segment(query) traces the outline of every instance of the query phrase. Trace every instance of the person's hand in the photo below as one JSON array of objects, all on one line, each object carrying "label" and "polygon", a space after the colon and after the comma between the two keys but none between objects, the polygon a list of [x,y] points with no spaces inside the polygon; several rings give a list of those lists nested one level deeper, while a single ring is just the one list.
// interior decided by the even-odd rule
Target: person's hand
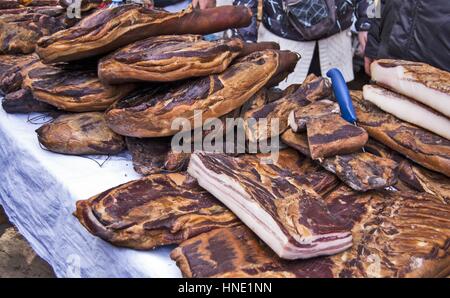
[{"label": "person's hand", "polygon": [[368,32],[366,31],[362,31],[364,32],[359,32],[358,35],[359,47],[359,51],[363,56],[364,54],[367,42],[368,36]]},{"label": "person's hand", "polygon": [[192,3],[194,8],[198,8],[197,7],[201,9],[212,8],[216,6],[216,0],[193,0]]},{"label": "person's hand", "polygon": [[364,56],[364,63],[365,71],[367,75],[371,76],[371,64],[372,64],[374,60],[371,58]]}]

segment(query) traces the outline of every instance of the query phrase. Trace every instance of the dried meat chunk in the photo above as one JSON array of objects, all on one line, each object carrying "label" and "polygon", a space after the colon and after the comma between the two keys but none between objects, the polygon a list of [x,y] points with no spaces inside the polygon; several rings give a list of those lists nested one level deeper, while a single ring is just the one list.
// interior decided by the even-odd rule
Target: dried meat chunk
[{"label": "dried meat chunk", "polygon": [[[325,158],[318,160],[319,164],[332,173],[336,174],[344,183],[353,189],[359,191],[366,191],[376,189],[380,189],[394,185],[397,181],[399,172],[398,163],[393,160],[391,156],[384,156],[372,154],[372,150],[367,152],[361,152]],[[282,141],[293,148],[305,155],[310,156],[309,146],[307,137],[305,133],[295,133],[291,130],[287,130],[282,136]]]},{"label": "dried meat chunk", "polygon": [[308,120],[332,114],[339,114],[340,112],[339,105],[336,103],[325,99],[313,103],[304,107],[300,107],[290,112],[288,119],[288,123],[292,130],[297,133],[302,132],[306,130],[306,125]]},{"label": "dried meat chunk", "polygon": [[226,39],[211,41],[204,40],[201,35],[168,35],[147,38],[128,45],[103,58],[99,63],[99,76],[102,81],[111,84],[119,84],[130,82],[148,81],[153,82],[168,82],[221,73],[226,70],[233,60],[244,52],[251,55],[250,48],[255,51],[270,48],[276,49],[276,44],[268,43],[248,45],[238,38]]},{"label": "dried meat chunk", "polygon": [[72,61],[107,53],[131,43],[148,37],[174,34],[178,35],[185,34],[205,34],[217,32],[230,28],[236,28],[249,25],[251,20],[251,13],[248,8],[241,6],[224,6],[202,10],[193,9],[192,6],[180,12],[172,13],[162,10],[146,8],[138,4],[126,4],[112,8],[101,9],[86,17],[75,26],[39,40],[36,51],[44,62],[49,63]]},{"label": "dried meat chunk", "polygon": [[66,111],[79,112],[104,111],[113,103],[129,94],[135,87],[131,84],[116,86],[108,85],[101,82],[98,78],[96,68],[88,64],[85,67],[81,64],[77,66],[65,65],[52,66],[41,64],[35,67],[29,71],[23,83],[25,87],[30,89],[34,97],[38,100],[49,104]]},{"label": "dried meat chunk", "polygon": [[372,138],[400,153],[419,164],[429,169],[443,174],[450,177],[450,141],[442,137],[423,129],[400,120],[389,114],[384,112],[371,103],[362,99],[362,93],[354,91],[351,93],[353,102],[358,118],[358,124],[366,130]]},{"label": "dried meat chunk", "polygon": [[[220,117],[240,107],[262,88],[266,85],[270,78],[284,72],[287,66],[296,65],[298,57],[293,53],[288,51],[266,50],[265,51],[255,52],[240,59],[221,74],[204,77],[181,82],[159,91],[153,91],[142,90],[116,103],[106,113],[106,118],[110,127],[115,131],[123,135],[137,137],[160,137],[174,135],[181,130],[189,131],[198,127],[208,119]],[[190,127],[173,128],[173,121],[178,118],[183,118],[189,122]],[[201,112],[202,121],[194,122],[196,115],[196,110]]]},{"label": "dried meat chunk", "polygon": [[322,255],[331,255],[351,247],[351,236],[347,226],[328,211],[321,198],[314,190],[309,182],[300,176],[293,176],[291,172],[273,165],[268,165],[249,157],[235,158],[220,154],[196,152],[191,155],[188,172],[197,179],[200,185],[225,204],[231,210],[282,258],[290,259],[309,258]]},{"label": "dried meat chunk", "polygon": [[35,51],[37,41],[42,37],[47,36],[64,29],[64,26],[58,18],[43,14],[37,13],[26,13],[22,14],[12,14],[0,16],[0,54],[29,54]]},{"label": "dried meat chunk", "polygon": [[110,130],[107,126],[102,113],[96,112],[82,113],[63,115],[60,116],[50,123],[45,124],[36,130],[39,142],[49,150],[57,153],[78,155],[87,154],[116,154],[125,149],[125,142],[123,137]]},{"label": "dried meat chunk", "polygon": [[184,277],[260,277],[272,278],[276,277],[319,278],[344,277],[446,277],[450,272],[450,257],[448,244],[450,240],[450,207],[429,194],[386,192],[371,192],[360,195],[342,186],[326,198],[328,208],[350,222],[355,243],[352,248],[336,255],[304,260],[289,261],[281,259],[272,252],[269,247],[260,242],[256,235],[243,225],[234,227],[215,230],[185,241],[171,253],[171,258],[175,260]]},{"label": "dried meat chunk", "polygon": [[[257,106],[250,109],[244,114],[244,126],[246,137],[250,142],[255,143],[278,136],[288,128],[288,118],[291,111],[297,108],[306,106],[317,100],[322,99],[331,95],[331,89],[327,80],[323,78],[310,75],[301,86],[292,91],[288,91],[285,96],[278,100],[274,101],[262,106]],[[276,125],[276,120],[278,123],[278,128]]]},{"label": "dried meat chunk", "polygon": [[43,102],[36,100],[32,95],[31,91],[25,89],[22,89],[6,94],[2,101],[2,106],[4,110],[8,113],[22,113],[45,112],[51,112],[55,111],[55,107]]},{"label": "dried meat chunk", "polygon": [[337,155],[353,153],[362,149],[368,140],[368,133],[363,129],[347,122],[336,113],[316,118],[312,118],[307,121],[307,134],[311,158],[315,160],[318,159]]},{"label": "dried meat chunk", "polygon": [[377,84],[398,93],[409,97],[431,108],[450,118],[450,73],[436,68],[424,63],[400,60],[386,59],[382,59],[374,62],[371,66],[371,70],[372,80]]},{"label": "dried meat chunk", "polygon": [[195,180],[185,173],[172,173],[170,174],[155,174],[115,187],[87,200],[78,201],[75,215],[85,227],[91,233],[115,245],[139,249],[151,249],[163,245],[174,244],[211,230],[223,227],[231,227],[239,224],[239,220],[233,214],[211,195],[199,186]]}]

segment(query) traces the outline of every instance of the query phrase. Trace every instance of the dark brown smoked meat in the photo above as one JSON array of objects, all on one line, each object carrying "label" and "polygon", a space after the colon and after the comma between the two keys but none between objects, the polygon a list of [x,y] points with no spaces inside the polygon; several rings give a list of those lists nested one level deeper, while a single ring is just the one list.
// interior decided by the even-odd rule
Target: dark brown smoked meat
[{"label": "dark brown smoked meat", "polygon": [[291,172],[272,164],[267,164],[248,155],[236,158],[220,154],[201,152],[193,152],[188,169],[188,173],[196,178],[201,186],[206,189],[229,208],[267,244],[282,258],[289,259],[310,258],[322,255],[330,255],[343,251],[351,246],[351,236],[347,226],[339,219],[334,217],[326,207],[320,197],[315,191],[308,180],[301,176],[292,176]]},{"label": "dark brown smoked meat", "polygon": [[176,34],[206,34],[250,25],[251,13],[249,9],[243,6],[223,6],[201,10],[190,7],[178,13],[172,13],[162,10],[145,8],[137,4],[127,4],[117,7],[98,10],[85,18],[75,26],[39,40],[36,51],[44,62],[49,63],[72,61],[107,53],[133,42],[152,36]]},{"label": "dark brown smoked meat", "polygon": [[78,201],[75,215],[85,227],[93,234],[116,245],[139,249],[150,249],[164,245],[175,244],[205,232],[222,227],[231,227],[239,224],[239,220],[233,214],[211,195],[197,184],[196,180],[185,173],[173,173],[169,174],[156,174],[147,176],[141,179],[129,182],[106,191],[87,200]]},{"label": "dark brown smoked meat", "polygon": [[352,248],[336,255],[305,260],[287,261],[279,258],[246,227],[242,226],[214,230],[183,242],[179,247],[172,251],[171,256],[176,262],[184,277],[233,277],[256,278],[295,277],[299,278],[366,277],[444,277],[450,274],[450,256],[448,244],[450,240],[450,206],[428,194],[388,192],[371,192],[364,194],[358,194],[343,186],[326,197],[327,207],[334,213],[348,220],[352,228],[354,243]]}]

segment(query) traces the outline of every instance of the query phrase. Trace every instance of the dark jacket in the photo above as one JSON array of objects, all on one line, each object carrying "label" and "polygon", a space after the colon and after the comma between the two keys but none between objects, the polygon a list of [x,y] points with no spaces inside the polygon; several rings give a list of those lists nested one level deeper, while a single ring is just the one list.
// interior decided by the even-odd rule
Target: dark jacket
[{"label": "dark jacket", "polygon": [[[295,30],[288,21],[286,14],[283,8],[283,0],[263,0],[263,11],[262,22],[265,27],[273,33],[281,37],[293,40],[303,41],[305,40],[298,31]],[[368,5],[367,0],[336,0],[338,18],[329,36],[333,35],[349,28],[352,24],[352,17],[355,13],[357,17],[356,27],[358,31],[364,31],[364,24],[367,23],[367,17],[366,12]],[[254,16],[252,23],[249,27],[241,29],[235,30],[235,33],[245,40],[255,42],[257,39],[257,29],[256,20],[258,0],[235,0],[233,5],[244,5],[251,8]],[[324,2],[321,0],[315,0],[319,4]]]},{"label": "dark jacket", "polygon": [[444,70],[450,71],[450,0],[386,0],[382,1],[381,18],[373,21],[371,29],[369,32],[365,55],[373,59],[390,58],[424,62]]}]

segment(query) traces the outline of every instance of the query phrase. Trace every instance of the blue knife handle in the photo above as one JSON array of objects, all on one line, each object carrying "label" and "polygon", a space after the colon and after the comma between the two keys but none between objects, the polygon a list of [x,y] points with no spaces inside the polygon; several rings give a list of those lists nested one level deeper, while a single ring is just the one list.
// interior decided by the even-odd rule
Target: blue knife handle
[{"label": "blue knife handle", "polygon": [[348,88],[341,72],[338,69],[334,68],[329,70],[326,75],[331,79],[333,91],[336,98],[340,107],[341,113],[342,118],[351,123],[356,123],[357,118],[352,102]]}]

